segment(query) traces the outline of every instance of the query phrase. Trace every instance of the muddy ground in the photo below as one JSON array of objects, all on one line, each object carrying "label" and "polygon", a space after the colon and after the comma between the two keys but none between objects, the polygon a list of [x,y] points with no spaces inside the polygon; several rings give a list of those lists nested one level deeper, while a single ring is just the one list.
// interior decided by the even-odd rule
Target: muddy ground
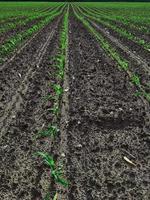
[{"label": "muddy ground", "polygon": [[[59,188],[63,194],[58,196],[59,200],[150,200],[150,164],[149,160],[150,142],[150,123],[149,119],[150,109],[150,104],[142,98],[134,96],[136,89],[130,82],[125,72],[119,70],[115,62],[110,59],[105,53],[95,39],[74,16],[70,13],[69,22],[69,35],[68,58],[65,78],[64,82],[68,92],[64,93],[62,101],[62,110],[60,122],[60,133],[54,142],[51,138],[41,139],[35,139],[37,133],[43,126],[45,127],[51,122],[53,117],[47,110],[53,104],[47,105],[42,97],[46,95],[49,89],[49,83],[55,82],[55,69],[51,58],[57,54],[59,38],[60,27],[62,23],[62,15],[43,29],[13,60],[3,67],[0,76],[1,84],[0,89],[1,95],[0,112],[1,130],[0,141],[1,145],[0,152],[0,199],[10,200],[42,200],[48,190],[53,194],[57,187],[51,180],[48,169],[41,160],[34,156],[35,151],[46,151],[53,154],[55,159],[64,161],[64,169],[65,177],[69,182],[69,188],[63,191]],[[124,157],[128,158],[133,164],[126,161]]]}]

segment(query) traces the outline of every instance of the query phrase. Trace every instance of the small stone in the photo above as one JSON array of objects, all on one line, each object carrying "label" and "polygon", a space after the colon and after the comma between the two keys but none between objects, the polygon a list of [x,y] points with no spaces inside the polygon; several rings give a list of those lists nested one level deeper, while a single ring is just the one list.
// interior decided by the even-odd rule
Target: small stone
[{"label": "small stone", "polygon": [[68,124],[69,122],[69,120],[65,120],[65,123]]},{"label": "small stone", "polygon": [[83,145],[79,144],[75,147],[80,148],[82,148],[82,146]]},{"label": "small stone", "polygon": [[9,146],[7,145],[6,145],[1,148],[4,149],[5,149]]},{"label": "small stone", "polygon": [[123,109],[121,108],[118,109],[121,111],[123,111]]},{"label": "small stone", "polygon": [[19,72],[18,74],[21,79],[22,76]]},{"label": "small stone", "polygon": [[63,153],[62,152],[61,157],[65,157],[65,153]]},{"label": "small stone", "polygon": [[64,89],[65,92],[68,92],[69,90],[69,88]]}]

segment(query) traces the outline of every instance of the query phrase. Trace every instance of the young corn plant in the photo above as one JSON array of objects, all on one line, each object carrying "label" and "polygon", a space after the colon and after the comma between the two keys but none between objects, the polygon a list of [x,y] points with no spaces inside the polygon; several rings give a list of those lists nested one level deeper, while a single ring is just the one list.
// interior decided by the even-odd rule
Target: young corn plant
[{"label": "young corn plant", "polygon": [[[129,65],[127,61],[128,60],[126,60],[120,56],[107,40],[99,33],[90,25],[89,21],[86,20],[83,14],[79,14],[79,8],[78,11],[73,7],[74,13],[78,20],[80,20],[84,25],[95,37],[100,44],[101,46],[107,54],[111,56],[111,58],[115,60],[118,64],[118,66],[119,68],[129,72]],[[134,74],[130,71],[131,76],[131,78],[129,74],[129,76],[131,81],[134,85],[138,86],[143,97],[144,97],[149,101],[150,101],[149,94],[145,92],[142,92],[145,90],[140,88],[142,87],[140,80],[140,77],[138,75]]]},{"label": "young corn plant", "polygon": [[54,180],[57,183],[65,187],[68,187],[69,184],[68,181],[63,178],[62,166],[61,166],[57,168],[54,160],[52,156],[51,157],[48,153],[42,152],[37,152],[36,155],[41,157],[46,165],[48,166],[51,172],[51,176]]},{"label": "young corn plant", "polygon": [[[58,79],[59,79],[57,83],[52,85],[50,83],[50,86],[55,94],[53,98],[52,95],[53,94],[49,94],[43,98],[48,101],[53,99],[54,101],[53,107],[49,109],[53,114],[55,116],[54,120],[58,120],[57,119],[60,113],[60,99],[63,93],[63,88],[61,87],[61,83],[64,77],[64,70],[66,59],[66,50],[68,43],[67,35],[68,33],[68,9],[65,15],[63,23],[62,30],[60,36],[60,46],[58,55],[54,58],[53,57],[53,61],[55,61],[57,69],[57,73],[56,75]],[[37,154],[36,155],[41,157],[46,165],[49,167],[51,176],[55,182],[61,185],[66,188],[69,184],[68,181],[63,178],[63,175],[62,166],[60,166],[56,167],[55,160],[54,162],[52,155],[51,157],[48,153],[42,152],[37,152]],[[46,130],[39,132],[38,136],[41,137],[53,136],[54,138],[59,131],[59,130],[56,124],[53,124],[48,126],[47,130]],[[48,193],[45,197],[45,199],[43,200],[51,200],[50,198],[50,194]],[[57,200],[58,196],[57,191],[53,199],[53,200]]]},{"label": "young corn plant", "polygon": [[49,109],[53,114],[54,115],[57,117],[58,117],[60,113],[59,102],[55,102],[52,108]]},{"label": "young corn plant", "polygon": [[140,86],[141,84],[140,83],[140,79],[138,75],[134,74],[133,74],[131,78],[132,83],[136,85],[136,86]]},{"label": "young corn plant", "polygon": [[49,125],[47,129],[48,130],[44,130],[39,132],[37,137],[49,137],[47,136],[55,137],[59,131],[58,127],[56,126],[58,125]]},{"label": "young corn plant", "polygon": [[60,97],[61,96],[63,92],[63,88],[58,84],[54,84],[53,87],[55,93],[57,97]]}]

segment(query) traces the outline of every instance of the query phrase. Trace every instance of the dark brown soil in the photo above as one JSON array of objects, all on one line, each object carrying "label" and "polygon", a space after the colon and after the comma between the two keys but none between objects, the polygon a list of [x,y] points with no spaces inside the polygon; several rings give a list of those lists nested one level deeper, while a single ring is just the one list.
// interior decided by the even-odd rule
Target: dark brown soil
[{"label": "dark brown soil", "polygon": [[121,36],[120,35],[120,34],[110,28],[107,27],[102,24],[99,24],[100,26],[101,27],[111,34],[111,35],[115,37],[119,40],[125,45],[129,47],[127,48],[130,48],[130,50],[141,56],[141,57],[147,61],[147,63],[150,63],[150,53],[149,51],[144,49],[144,47],[142,47],[142,46],[138,44],[133,41]]},{"label": "dark brown soil", "polygon": [[32,40],[30,44],[26,46],[26,48],[21,51],[20,54],[15,57],[13,61],[12,61],[2,69],[0,74],[0,78],[2,82],[0,89],[1,108],[1,112],[0,117],[4,114],[3,112],[5,108],[5,105],[10,101],[12,101],[12,97],[16,90],[19,86],[24,80],[28,74],[29,70],[32,68],[36,69],[37,68],[36,63],[38,60],[41,54],[41,49],[44,44],[49,36],[51,31],[56,27],[61,18],[57,18],[55,23],[53,20],[53,23],[47,26]]},{"label": "dark brown soil", "polygon": [[124,59],[128,62],[130,71],[133,73],[137,74],[140,78],[141,83],[147,92],[150,92],[150,84],[149,86],[148,86],[150,79],[150,67],[147,61],[143,59],[133,51],[132,51],[122,42],[119,41],[117,37],[113,37],[110,33],[108,33],[106,29],[102,28],[101,25],[98,24],[92,21],[89,21],[94,28],[110,43],[113,48],[115,48],[116,52]]},{"label": "dark brown soil", "polygon": [[[69,122],[67,132],[67,165],[67,176],[71,183],[68,194],[65,199],[80,200],[99,200],[105,199],[113,200],[121,199],[119,200],[137,199],[135,200],[149,199],[149,166],[148,162],[149,152],[149,123],[147,115],[149,114],[149,107],[139,99],[133,96],[135,88],[129,84],[129,80],[124,72],[120,72],[114,64],[107,58],[102,50],[82,25],[73,18],[70,19],[69,61],[69,83],[70,87],[69,102]],[[137,165],[133,166],[124,160],[124,155]]]},{"label": "dark brown soil", "polygon": [[[111,22],[111,23],[116,25],[117,27],[122,28],[130,32],[134,35],[140,38],[146,40],[144,41],[150,42],[150,35],[147,33],[143,33],[145,32],[137,29],[138,25],[137,24],[135,29],[134,27],[134,23],[131,29],[131,26],[128,25],[123,23],[123,22],[115,20],[108,19],[105,17],[102,18],[102,15],[101,18],[106,21]],[[98,15],[101,11],[102,13],[104,12],[103,8],[102,11],[98,9],[93,9]],[[109,10],[107,11],[106,9],[105,15],[107,16],[109,12]],[[149,27],[150,28],[148,24],[143,26],[146,26],[149,31]],[[140,23],[139,26],[141,25]]]},{"label": "dark brown soil", "polygon": [[12,29],[1,34],[0,35],[0,45],[3,45],[7,39],[9,39],[19,33],[21,34],[22,33],[31,27],[36,24],[40,21],[44,19],[46,17],[39,17],[39,18],[32,20],[28,22],[24,25],[20,25],[18,26],[14,29]]},{"label": "dark brown soil", "polygon": [[[127,75],[124,71],[120,71],[115,62],[110,59],[95,39],[79,21],[74,16],[70,8],[69,27],[69,42],[65,78],[63,85],[65,89],[61,103],[62,108],[61,115],[62,119],[58,120],[60,127],[60,132],[57,138],[54,139],[50,138],[36,139],[38,131],[46,127],[52,122],[53,118],[52,114],[48,110],[53,104],[53,102],[46,103],[42,98],[49,93],[50,88],[49,84],[56,82],[56,69],[54,65],[53,57],[58,53],[59,39],[60,28],[62,24],[62,15],[38,33],[34,39],[11,60],[5,65],[1,66],[0,77],[1,82],[0,87],[0,127],[1,131],[0,138],[0,199],[9,200],[44,200],[45,194],[49,191],[52,198],[57,188],[59,200],[150,200],[150,194],[149,188],[150,182],[150,168],[149,163],[150,141],[150,104],[141,98],[134,95],[136,88],[131,84]],[[33,155],[38,151],[46,151],[53,155],[56,162],[64,161],[64,171],[65,177],[70,183],[67,190],[57,187],[51,179],[49,169],[43,164],[42,160]]]},{"label": "dark brown soil", "polygon": [[[52,141],[49,138],[37,140],[36,137],[38,131],[47,126],[52,120],[53,116],[47,111],[48,107],[47,103],[42,99],[47,93],[49,89],[49,83],[55,82],[55,73],[56,69],[53,65],[52,57],[56,55],[56,50],[58,46],[58,35],[62,18],[59,18],[52,24],[45,28],[27,48],[19,55],[15,59],[4,71],[5,75],[6,81],[3,80],[3,91],[8,92],[4,101],[1,101],[4,106],[5,112],[10,100],[12,103],[11,97],[16,90],[24,79],[30,69],[33,68],[31,74],[24,83],[24,87],[28,87],[20,92],[18,97],[11,108],[10,115],[15,115],[10,118],[9,114],[2,123],[1,140],[1,148],[0,159],[2,163],[0,167],[1,181],[1,198],[6,200],[11,199],[18,199],[27,200],[31,199],[36,200],[41,200],[48,191],[49,186],[51,182],[49,175],[49,171],[45,169],[41,161],[33,155],[38,151],[42,151],[51,152]],[[36,59],[36,54],[44,43],[52,31],[55,31],[52,38],[48,42],[45,54],[38,66],[33,64]],[[13,72],[22,73],[22,77],[17,77]],[[8,87],[7,76],[9,75],[8,79],[10,82]],[[12,71],[8,72],[7,68],[11,69],[12,66]]]}]

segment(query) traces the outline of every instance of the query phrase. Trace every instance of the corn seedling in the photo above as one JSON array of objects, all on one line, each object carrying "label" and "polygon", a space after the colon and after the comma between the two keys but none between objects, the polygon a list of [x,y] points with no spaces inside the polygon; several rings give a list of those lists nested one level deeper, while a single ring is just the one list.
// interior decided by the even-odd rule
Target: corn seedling
[{"label": "corn seedling", "polygon": [[146,99],[150,102],[150,93],[148,93],[144,92],[144,95]]},{"label": "corn seedling", "polygon": [[60,184],[65,187],[68,187],[68,181],[63,178],[62,179],[63,174],[62,172],[62,168],[60,167],[57,169],[54,161],[52,156],[51,156],[47,153],[42,152],[38,152],[35,154],[43,158],[43,160],[48,167],[49,167],[51,171],[51,175],[55,182]]},{"label": "corn seedling", "polygon": [[[44,200],[51,200],[50,196],[50,192],[49,194],[48,192],[44,198]],[[58,194],[57,191],[52,200],[57,200],[58,198]]]},{"label": "corn seedling", "polygon": [[45,101],[54,100],[55,100],[55,97],[50,94],[48,95],[47,95],[41,98]]},{"label": "corn seedling", "polygon": [[63,89],[59,84],[55,84],[54,83],[53,88],[55,92],[56,96],[58,96],[58,97],[62,95],[63,91]]},{"label": "corn seedling", "polygon": [[136,86],[140,86],[140,79],[138,75],[134,74],[133,74],[131,78],[132,83],[136,85]]},{"label": "corn seedling", "polygon": [[133,94],[137,97],[142,96],[142,92],[138,91]]},{"label": "corn seedling", "polygon": [[53,112],[52,113],[56,116],[58,116],[60,112],[60,109],[58,103],[55,103],[53,107],[53,108],[48,109]]},{"label": "corn seedling", "polygon": [[55,137],[56,135],[59,131],[59,130],[56,125],[49,125],[47,129],[47,130],[40,131],[38,134],[38,137],[46,137],[50,136]]}]

